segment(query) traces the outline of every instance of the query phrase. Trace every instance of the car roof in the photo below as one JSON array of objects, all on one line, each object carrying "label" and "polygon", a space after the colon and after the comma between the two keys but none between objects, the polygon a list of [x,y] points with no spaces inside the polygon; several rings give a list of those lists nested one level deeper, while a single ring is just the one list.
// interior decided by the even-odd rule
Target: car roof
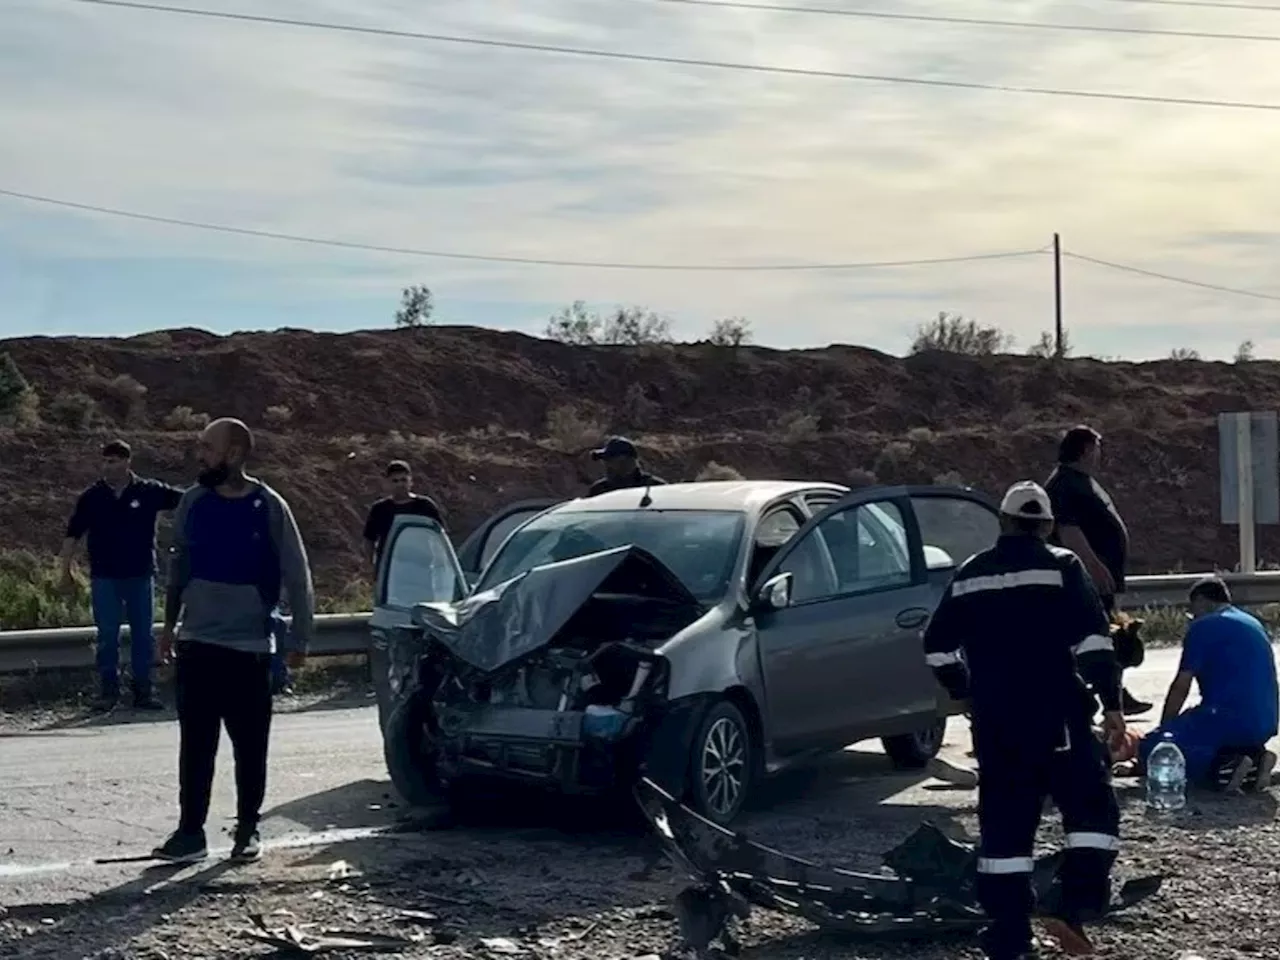
[{"label": "car roof", "polygon": [[[814,481],[782,481],[746,480],[677,483],[650,487],[648,491],[651,502],[645,509],[658,510],[717,510],[748,513],[754,513],[773,501],[802,492],[830,492],[838,495],[847,492],[847,488],[837,484]],[[565,502],[553,508],[552,512],[591,512],[639,509],[639,503],[645,492],[645,488],[629,488]]]}]

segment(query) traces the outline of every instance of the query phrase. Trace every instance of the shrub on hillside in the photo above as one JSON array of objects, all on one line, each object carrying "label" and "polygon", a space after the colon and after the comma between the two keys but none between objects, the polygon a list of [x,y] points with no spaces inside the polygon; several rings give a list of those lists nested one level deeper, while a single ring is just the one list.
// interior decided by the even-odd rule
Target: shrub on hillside
[{"label": "shrub on hillside", "polygon": [[819,435],[819,420],[818,416],[801,412],[797,410],[783,415],[777,420],[777,430],[785,441],[791,443],[797,443],[812,439]]},{"label": "shrub on hillside", "polygon": [[875,486],[879,483],[876,473],[870,470],[859,467],[852,467],[848,472],[846,483],[852,489],[858,489]]},{"label": "shrub on hillside", "polygon": [[78,391],[59,393],[46,407],[45,418],[51,424],[74,430],[84,430],[92,425],[98,413],[97,405],[94,399],[86,394]]},{"label": "shrub on hillside", "polygon": [[720,481],[740,481],[745,479],[744,475],[731,466],[721,464],[713,460],[704,465],[695,477],[695,481],[701,482]]},{"label": "shrub on hillside", "polygon": [[0,551],[0,630],[37,629],[88,624],[92,622],[87,586],[78,580],[71,591],[61,589],[60,576],[52,559],[43,559],[27,551]]},{"label": "shrub on hillside", "polygon": [[910,354],[917,354],[930,351],[937,351],[969,355],[990,355],[1007,351],[1014,345],[1014,338],[996,327],[981,325],[960,315],[941,312],[935,320],[919,327],[910,348]]},{"label": "shrub on hillside", "polygon": [[193,431],[203,429],[211,421],[208,413],[197,413],[189,406],[181,405],[173,408],[163,419],[163,425],[167,430],[182,431]]},{"label": "shrub on hillside", "polygon": [[28,426],[38,421],[38,396],[9,353],[2,353],[0,357],[0,423],[16,426]]},{"label": "shrub on hillside", "polygon": [[603,439],[605,429],[601,423],[593,418],[580,412],[576,407],[569,405],[554,407],[548,412],[546,428],[548,437],[556,448],[569,453],[579,453],[596,447]]},{"label": "shrub on hillside", "polygon": [[[1043,359],[1053,359],[1056,355],[1056,349],[1055,336],[1047,331],[1042,331],[1038,340],[1028,350],[1028,355]],[[1064,330],[1062,339],[1063,357],[1069,357],[1072,352],[1069,336]]]},{"label": "shrub on hillside", "polygon": [[121,374],[111,377],[91,377],[85,388],[96,401],[99,408],[116,423],[125,424],[141,420],[145,413],[145,397],[148,389],[129,374]]},{"label": "shrub on hillside", "polygon": [[638,346],[671,342],[670,321],[647,308],[639,306],[619,307],[607,317],[589,310],[584,301],[576,301],[549,319],[544,334],[550,339],[579,346],[599,344],[626,346]]},{"label": "shrub on hillside", "polygon": [[1174,348],[1169,355],[1169,359],[1182,362],[1197,361],[1201,359],[1201,355],[1197,350],[1190,348]]},{"label": "shrub on hillside", "polygon": [[403,289],[401,303],[395,314],[395,326],[399,328],[416,328],[424,326],[430,322],[434,307],[434,299],[431,291],[426,285],[413,285]]},{"label": "shrub on hillside", "polygon": [[1239,363],[1253,362],[1256,358],[1256,346],[1252,340],[1244,340],[1237,348],[1234,358],[1234,362]]},{"label": "shrub on hillside", "polygon": [[747,319],[740,317],[730,317],[715,321],[710,334],[709,340],[713,345],[734,348],[740,347],[751,343],[753,339],[750,323]]},{"label": "shrub on hillside", "polygon": [[901,472],[910,459],[914,451],[914,447],[911,442],[903,440],[895,440],[887,443],[882,449],[873,466],[873,471],[877,476],[894,480],[901,479]]},{"label": "shrub on hillside", "polygon": [[270,428],[278,429],[290,423],[292,419],[292,410],[286,405],[273,405],[266,408],[263,418],[265,425]]}]

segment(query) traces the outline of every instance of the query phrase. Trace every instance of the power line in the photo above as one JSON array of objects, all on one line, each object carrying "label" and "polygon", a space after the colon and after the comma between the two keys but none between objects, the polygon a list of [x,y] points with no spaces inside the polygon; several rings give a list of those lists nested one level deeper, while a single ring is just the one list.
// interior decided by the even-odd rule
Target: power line
[{"label": "power line", "polygon": [[894,260],[806,264],[671,264],[575,260],[482,254],[453,251],[408,248],[294,234],[155,215],[48,197],[0,188],[0,195],[31,202],[147,222],[245,236],[329,247],[431,258],[529,265],[622,270],[701,272],[774,272],[829,271],[951,264],[1034,256],[1046,253],[1045,248],[958,256]]},{"label": "power line", "polygon": [[1166,281],[1210,290],[1266,300],[1280,301],[1280,295],[1204,282],[1157,272],[1146,269],[1113,262],[1067,251],[1063,251],[1061,256],[1120,271]]},{"label": "power line", "polygon": [[769,2],[749,2],[745,0],[649,0],[655,2],[709,8],[713,7],[864,19],[1056,31],[1155,36],[1165,37],[1260,42],[1280,42],[1280,35],[1211,32],[1157,28],[1070,24],[942,15],[922,14],[795,5]]},{"label": "power line", "polygon": [[1105,0],[1105,2],[1117,3],[1127,5],[1149,5],[1196,8],[1210,8],[1272,12],[1280,12],[1280,6],[1241,2],[1237,0]]},{"label": "power line", "polygon": [[603,59],[838,80],[1085,99],[1278,112],[1280,104],[1096,91],[1086,91],[992,83],[821,70],[582,48],[548,44],[429,33],[297,19],[179,7],[128,0],[73,0],[77,2],[102,6],[228,20],[484,47]]}]

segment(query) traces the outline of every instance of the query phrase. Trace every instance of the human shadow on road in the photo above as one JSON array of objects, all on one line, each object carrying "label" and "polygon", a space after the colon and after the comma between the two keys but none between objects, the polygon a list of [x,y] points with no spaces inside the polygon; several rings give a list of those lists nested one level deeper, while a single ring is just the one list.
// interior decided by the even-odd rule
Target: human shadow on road
[{"label": "human shadow on road", "polygon": [[191,866],[158,864],[144,868],[138,876],[118,886],[84,898],[67,902],[26,904],[9,907],[5,914],[7,920],[26,924],[29,933],[17,941],[18,953],[11,954],[0,951],[4,956],[21,956],[23,960],[67,960],[72,957],[121,958],[134,955],[124,951],[112,952],[166,920],[201,894],[207,885],[233,867],[229,862],[223,861],[203,866],[191,873]]}]

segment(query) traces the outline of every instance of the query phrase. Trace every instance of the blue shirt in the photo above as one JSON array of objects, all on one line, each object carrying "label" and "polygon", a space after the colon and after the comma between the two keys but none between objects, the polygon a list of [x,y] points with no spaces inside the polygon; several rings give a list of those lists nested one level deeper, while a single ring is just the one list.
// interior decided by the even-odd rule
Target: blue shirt
[{"label": "blue shirt", "polygon": [[177,508],[183,494],[179,488],[131,474],[129,481],[118,495],[105,481],[100,480],[81,493],[66,529],[66,538],[77,540],[87,536],[87,550],[91,578],[124,579],[152,576],[155,571],[155,542],[157,513]]},{"label": "blue shirt", "polygon": [[1250,744],[1263,742],[1276,735],[1280,712],[1280,696],[1275,659],[1269,635],[1258,619],[1233,605],[1200,617],[1189,626],[1179,671],[1194,674],[1200,691],[1202,704],[1220,715],[1230,727],[1230,732]]}]

